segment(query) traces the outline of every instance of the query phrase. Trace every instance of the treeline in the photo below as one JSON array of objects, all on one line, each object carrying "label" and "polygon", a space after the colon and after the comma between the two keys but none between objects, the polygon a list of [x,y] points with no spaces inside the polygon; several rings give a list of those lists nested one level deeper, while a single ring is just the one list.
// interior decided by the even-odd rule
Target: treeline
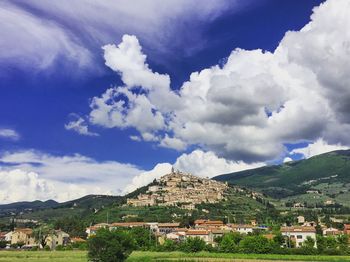
[{"label": "treeline", "polygon": [[327,236],[329,237],[317,236],[317,248],[315,248],[315,240],[309,237],[304,242],[301,248],[296,248],[293,241],[290,241],[280,234],[276,234],[271,240],[262,235],[242,235],[236,232],[228,233],[215,239],[215,245],[209,245],[203,240],[197,237],[193,238],[187,238],[182,241],[175,241],[166,239],[161,245],[156,241],[155,237],[148,229],[140,228],[133,228],[131,229],[120,229],[116,230],[100,229],[95,236],[89,237],[88,244],[89,251],[88,256],[91,261],[124,261],[131,253],[134,250],[169,252],[173,251],[192,252],[206,251],[211,252],[258,254],[287,254],[310,255],[324,254],[327,255],[349,255],[350,251],[348,244],[349,239],[347,235],[340,235],[336,237]]}]

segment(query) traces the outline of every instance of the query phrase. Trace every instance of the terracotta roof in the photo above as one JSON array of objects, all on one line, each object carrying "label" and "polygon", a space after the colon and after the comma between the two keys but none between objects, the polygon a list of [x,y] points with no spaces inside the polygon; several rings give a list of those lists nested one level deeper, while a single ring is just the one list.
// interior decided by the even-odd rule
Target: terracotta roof
[{"label": "terracotta roof", "polygon": [[291,227],[281,227],[281,232],[316,232],[316,229],[314,227],[304,226],[306,227],[300,226],[293,226]]},{"label": "terracotta roof", "polygon": [[14,232],[21,232],[25,234],[30,235],[32,234],[33,230],[29,228],[16,228],[15,227]]},{"label": "terracotta roof", "polygon": [[186,235],[208,235],[210,232],[211,231],[201,230],[188,230],[186,233]]},{"label": "terracotta roof", "polygon": [[205,225],[223,225],[223,222],[219,220],[195,220],[195,222],[193,223],[200,225],[204,224]]},{"label": "terracotta roof", "polygon": [[160,223],[159,222],[158,227],[179,227],[180,225],[180,223]]},{"label": "terracotta roof", "polygon": [[231,227],[234,228],[253,228],[253,226],[248,224],[231,224]]},{"label": "terracotta roof", "polygon": [[87,241],[79,237],[73,237],[72,239],[71,237],[71,242],[85,242]]}]

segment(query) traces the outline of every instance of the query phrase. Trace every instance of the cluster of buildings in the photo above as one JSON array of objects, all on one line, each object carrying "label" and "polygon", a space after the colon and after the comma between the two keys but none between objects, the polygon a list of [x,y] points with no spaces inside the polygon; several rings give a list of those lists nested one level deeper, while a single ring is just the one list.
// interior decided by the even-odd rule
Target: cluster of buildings
[{"label": "cluster of buildings", "polygon": [[[35,238],[33,233],[33,229],[29,228],[16,228],[12,231],[8,232],[0,232],[0,241],[5,241],[8,243],[8,247],[13,246],[17,246],[27,248],[38,247],[43,248],[39,240]],[[54,249],[58,246],[65,246],[70,243],[79,242],[85,242],[85,240],[80,238],[72,238],[65,232],[61,230],[55,230],[46,235],[44,240],[46,247],[47,245],[50,249]]]},{"label": "cluster of buildings", "polygon": [[127,204],[134,206],[152,206],[156,205],[163,206],[178,206],[181,208],[190,210],[195,209],[195,204],[206,203],[215,203],[224,199],[225,199],[225,192],[228,188],[227,184],[209,179],[201,178],[188,174],[172,170],[172,172],[162,177],[151,186],[149,186],[147,192],[143,194],[139,194],[136,198],[131,198],[127,199]]},{"label": "cluster of buildings", "polygon": [[[180,227],[180,223],[137,222],[125,222],[108,224],[106,223],[101,223],[87,228],[86,231],[89,237],[95,234],[101,228],[107,228],[111,230],[119,228],[126,228],[141,227],[149,229],[157,238],[158,243],[163,244],[166,238],[178,242],[186,240],[188,238],[197,237],[203,240],[208,244],[215,246],[216,244],[214,240],[218,237],[222,236],[227,233],[234,232],[242,234],[251,234],[255,231],[259,231],[267,238],[272,239],[274,236],[268,227],[256,224],[255,219],[249,224],[226,224],[219,220],[209,220],[199,219],[194,222],[194,226],[189,228]],[[297,247],[301,247],[304,241],[309,237],[315,240],[315,248],[316,246],[316,234],[315,223],[305,221],[304,223],[294,226],[282,226],[280,230],[281,234],[285,237],[287,247],[293,246]],[[346,234],[350,235],[350,224],[344,224],[344,230],[340,230],[333,228],[323,228],[323,235],[328,236],[333,235]]]}]

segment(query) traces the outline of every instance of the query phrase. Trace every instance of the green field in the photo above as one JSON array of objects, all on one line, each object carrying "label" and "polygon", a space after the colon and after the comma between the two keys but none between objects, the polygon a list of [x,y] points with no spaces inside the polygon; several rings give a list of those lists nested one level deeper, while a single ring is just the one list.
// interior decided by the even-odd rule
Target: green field
[{"label": "green field", "polygon": [[319,255],[315,256],[293,255],[285,255],[263,254],[239,254],[217,253],[211,253],[205,252],[193,253],[171,252],[148,252],[134,251],[127,261],[130,262],[165,261],[205,261],[209,262],[214,261],[256,261],[254,262],[261,261],[328,261],[339,262],[350,261],[350,256],[325,256]]},{"label": "green field", "polygon": [[[148,252],[134,251],[128,259],[127,262],[168,261],[205,261],[209,262],[214,261],[259,261],[331,261],[335,262],[350,261],[350,256],[313,256],[291,255],[256,254],[237,254],[215,253],[202,252],[196,253],[168,252]],[[0,251],[0,262],[20,262],[24,261],[39,262],[87,262],[86,252],[82,251],[55,251],[51,252],[47,251]]]},{"label": "green field", "polygon": [[87,253],[84,251],[27,251],[0,251],[0,262],[19,262],[23,261],[40,262],[87,262]]}]

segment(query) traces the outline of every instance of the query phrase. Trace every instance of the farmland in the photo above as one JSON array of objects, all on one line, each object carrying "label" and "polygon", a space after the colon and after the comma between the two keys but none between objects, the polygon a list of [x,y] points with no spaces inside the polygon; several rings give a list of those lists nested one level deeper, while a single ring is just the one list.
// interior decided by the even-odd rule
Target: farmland
[{"label": "farmland", "polygon": [[[134,251],[128,259],[127,262],[166,261],[242,261],[332,261],[336,262],[345,261],[350,261],[350,256],[322,256],[286,255],[262,254],[240,254],[218,253],[199,252],[197,253],[167,252],[148,252]],[[0,262],[20,262],[24,261],[37,262],[87,262],[87,253],[84,251],[58,251],[54,252],[44,251],[0,251]]]}]

